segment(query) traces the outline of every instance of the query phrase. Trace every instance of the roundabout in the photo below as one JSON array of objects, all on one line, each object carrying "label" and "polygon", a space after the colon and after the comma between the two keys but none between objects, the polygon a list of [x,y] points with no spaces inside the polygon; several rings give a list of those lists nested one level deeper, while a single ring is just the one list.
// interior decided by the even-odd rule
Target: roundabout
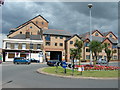
[{"label": "roundabout", "polygon": [[74,73],[74,75],[72,75],[72,70],[68,69],[66,70],[67,72],[65,75],[64,70],[64,69],[60,67],[57,69],[60,70],[56,72],[56,68],[54,67],[46,67],[42,68],[37,69],[37,71],[36,72],[41,74],[53,76],[64,78],[68,78],[75,79],[73,78],[80,79],[93,79],[108,80],[118,80],[118,70],[112,71],[83,71],[82,74],[83,75],[79,74],[81,73],[75,70]]}]

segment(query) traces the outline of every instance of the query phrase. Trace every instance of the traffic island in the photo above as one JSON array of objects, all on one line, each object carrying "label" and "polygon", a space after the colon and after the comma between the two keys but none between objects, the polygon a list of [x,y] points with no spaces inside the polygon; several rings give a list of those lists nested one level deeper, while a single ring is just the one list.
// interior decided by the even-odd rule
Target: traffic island
[{"label": "traffic island", "polygon": [[109,79],[118,79],[118,72],[119,74],[118,70],[110,71],[83,71],[81,75],[81,72],[79,72],[76,70],[74,70],[74,74],[71,69],[66,69],[66,73],[64,73],[64,68],[60,67],[59,66],[56,70],[56,67],[43,67],[45,68],[41,68],[37,70],[37,73],[48,75],[57,76],[57,77],[70,78],[85,79],[100,79],[104,80]]}]

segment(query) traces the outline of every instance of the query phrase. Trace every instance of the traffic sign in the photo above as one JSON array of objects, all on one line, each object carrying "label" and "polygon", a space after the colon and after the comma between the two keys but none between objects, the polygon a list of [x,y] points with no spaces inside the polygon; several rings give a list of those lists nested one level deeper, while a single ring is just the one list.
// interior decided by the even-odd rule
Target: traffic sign
[{"label": "traffic sign", "polygon": [[66,62],[62,62],[62,67],[65,68],[67,67],[67,63]]},{"label": "traffic sign", "polygon": [[68,64],[68,67],[71,68],[72,68],[72,64]]}]

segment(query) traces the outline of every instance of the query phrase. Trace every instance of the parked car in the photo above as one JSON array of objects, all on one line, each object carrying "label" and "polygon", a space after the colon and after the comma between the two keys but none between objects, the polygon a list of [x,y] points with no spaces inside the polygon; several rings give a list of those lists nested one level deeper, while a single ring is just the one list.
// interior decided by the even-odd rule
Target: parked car
[{"label": "parked car", "polygon": [[32,62],[30,60],[26,59],[23,57],[15,57],[13,61],[14,64],[28,64],[28,65]]},{"label": "parked car", "polygon": [[57,60],[49,60],[48,62],[47,60],[47,65],[50,66],[55,66],[56,63],[61,61]]},{"label": "parked car", "polygon": [[39,63],[40,61],[33,58],[29,59],[31,61],[31,63],[34,62]]},{"label": "parked car", "polygon": [[97,60],[96,64],[107,64],[107,60],[100,58],[101,59]]}]

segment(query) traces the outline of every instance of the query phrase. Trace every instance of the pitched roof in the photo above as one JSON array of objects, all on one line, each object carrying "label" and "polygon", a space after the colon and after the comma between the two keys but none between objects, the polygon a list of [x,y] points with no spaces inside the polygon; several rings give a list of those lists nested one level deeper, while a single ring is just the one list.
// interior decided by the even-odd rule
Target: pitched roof
[{"label": "pitched roof", "polygon": [[72,34],[63,30],[50,29],[43,29],[43,34],[58,35],[67,36],[71,36]]},{"label": "pitched roof", "polygon": [[[115,40],[111,38],[102,37],[92,36],[92,40],[96,40],[97,41],[102,42],[106,39],[109,39],[111,43],[115,43],[114,44],[118,43],[118,40]],[[87,40],[84,38],[82,38],[82,40]],[[86,38],[90,40],[90,37]]]},{"label": "pitched roof", "polygon": [[114,38],[109,38],[112,43],[118,43],[118,40],[112,39]]},{"label": "pitched roof", "polygon": [[111,31],[103,33],[104,36],[106,36],[110,33],[112,33],[116,38],[117,40],[117,36]]},{"label": "pitched roof", "polygon": [[[26,35],[24,34],[19,34],[13,37],[10,38],[12,39],[26,39]],[[30,35],[30,40],[41,40],[41,39],[40,35]]]},{"label": "pitched roof", "polygon": [[109,33],[110,33],[110,30],[109,32],[106,32],[102,33],[104,37],[105,36]]},{"label": "pitched roof", "polygon": [[32,23],[33,24],[40,29],[42,28],[39,27],[31,21],[31,22],[28,23],[17,29],[13,32],[8,34],[7,36],[8,36],[17,31],[29,24]]},{"label": "pitched roof", "polygon": [[[96,40],[100,42],[101,42],[106,38],[102,37],[92,36],[92,40]],[[90,39],[90,38],[91,37],[87,38]]]},{"label": "pitched roof", "polygon": [[42,18],[48,23],[49,23],[43,16],[39,15],[37,15],[37,16],[29,20],[15,28],[21,27],[19,26],[25,25],[31,21],[32,20],[40,16]]},{"label": "pitched roof", "polygon": [[[85,36],[90,35],[90,32],[87,32],[83,34],[78,35],[81,37],[87,37]],[[103,34],[98,30],[94,30],[93,29],[92,34],[97,31],[98,32],[103,36]]]},{"label": "pitched roof", "polygon": [[68,41],[75,36],[76,36],[80,39],[82,38],[78,36],[80,35],[75,34],[74,35],[64,41],[67,42]]}]

